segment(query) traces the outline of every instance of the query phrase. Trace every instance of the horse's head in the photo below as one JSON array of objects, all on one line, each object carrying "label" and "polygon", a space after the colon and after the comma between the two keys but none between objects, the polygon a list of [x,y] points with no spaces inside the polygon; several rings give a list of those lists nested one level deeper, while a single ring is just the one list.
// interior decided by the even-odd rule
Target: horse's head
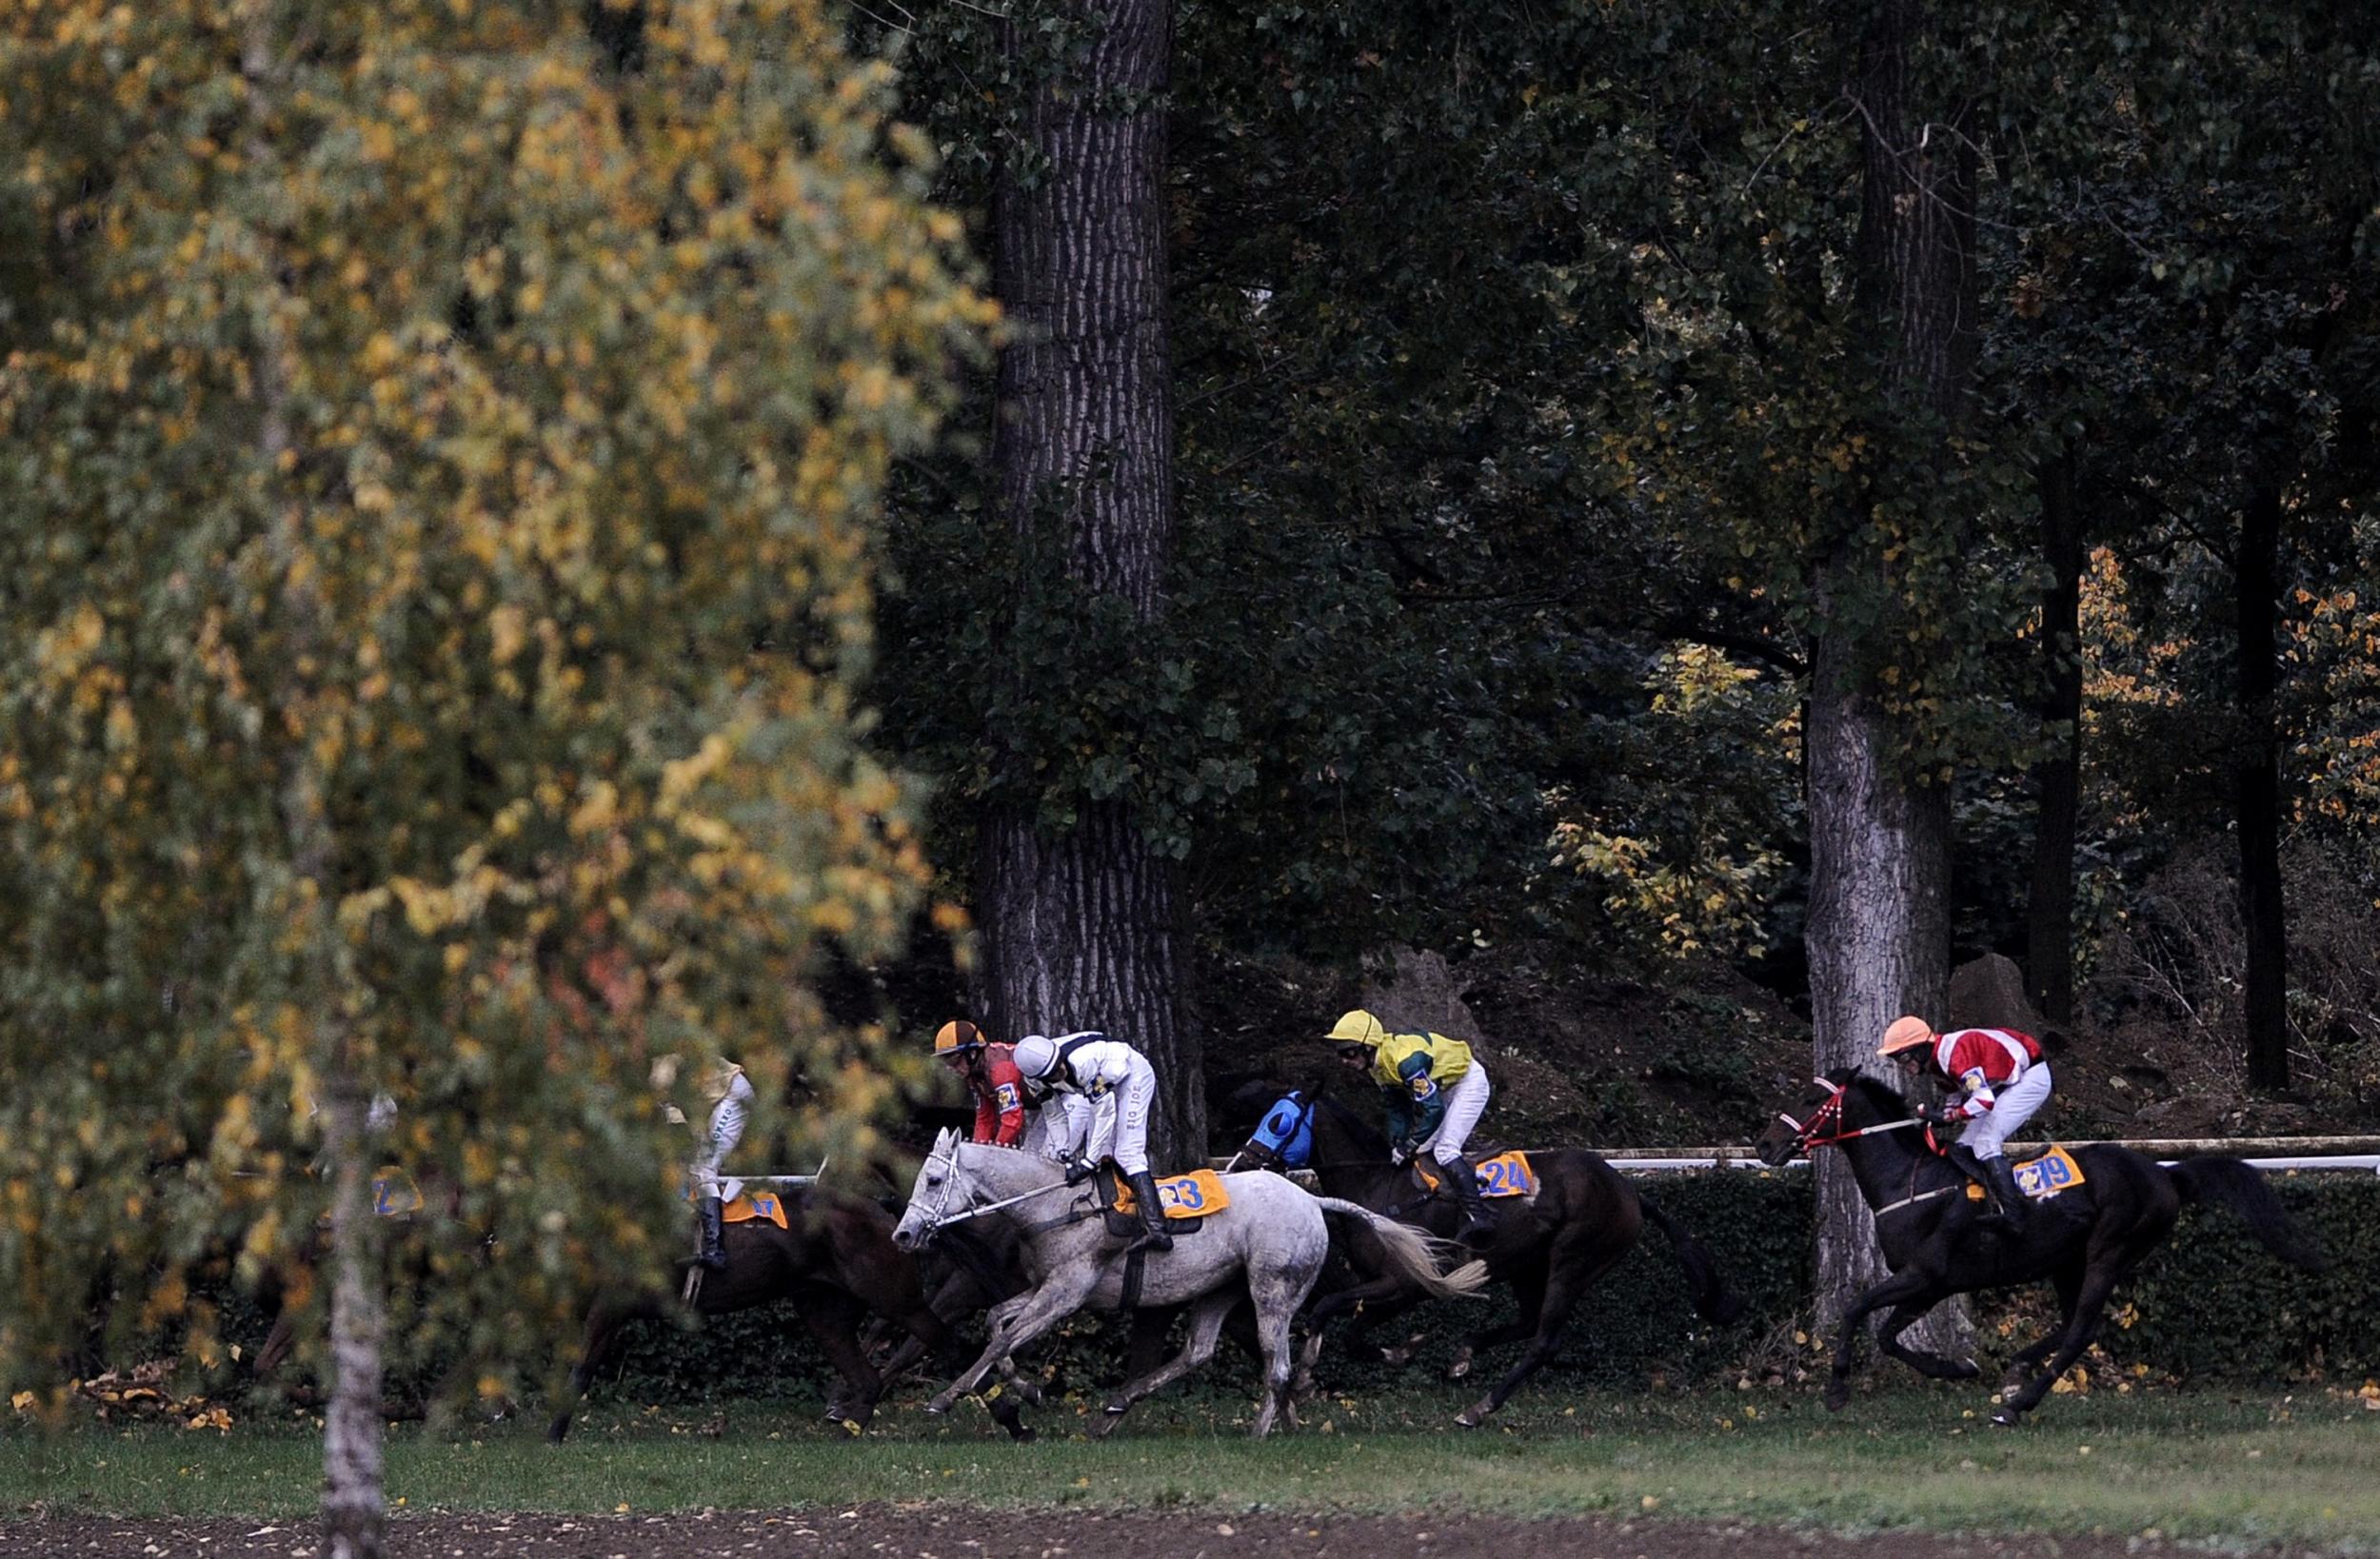
[{"label": "horse's head", "polygon": [[1305,1167],[1312,1157],[1312,1125],[1316,1100],[1300,1090],[1284,1095],[1267,1110],[1241,1152],[1269,1170],[1283,1171]]},{"label": "horse's head", "polygon": [[1884,1118],[1876,1107],[1874,1095],[1888,1091],[1853,1068],[1841,1068],[1813,1078],[1789,1107],[1776,1113],[1767,1130],[1755,1141],[1755,1152],[1763,1163],[1780,1167],[1796,1155],[1838,1140],[1860,1128]]},{"label": "horse's head", "polygon": [[956,1129],[943,1129],[921,1166],[905,1209],[892,1234],[894,1245],[906,1253],[923,1248],[942,1222],[973,1203],[973,1186],[959,1159],[961,1137]]}]

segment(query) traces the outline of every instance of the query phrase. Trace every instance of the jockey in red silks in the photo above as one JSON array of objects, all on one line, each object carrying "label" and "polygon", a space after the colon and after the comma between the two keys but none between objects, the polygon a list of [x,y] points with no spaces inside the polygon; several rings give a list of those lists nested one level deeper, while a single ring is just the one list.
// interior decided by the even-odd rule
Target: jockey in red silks
[{"label": "jockey in red silks", "polygon": [[1013,1062],[1013,1046],[993,1043],[977,1025],[963,1019],[944,1023],[934,1037],[934,1055],[961,1076],[976,1103],[976,1114],[970,1141],[1006,1146],[1021,1145],[1027,1131],[1027,1100],[1024,1080]]},{"label": "jockey in red silks", "polygon": [[1886,1029],[1878,1054],[1896,1062],[1910,1078],[1928,1062],[1960,1090],[1960,1097],[1923,1108],[1920,1113],[1932,1123],[1963,1126],[1958,1141],[1945,1148],[1946,1156],[1992,1194],[2005,1227],[2013,1231],[2022,1223],[2027,1208],[2004,1154],[2004,1141],[2034,1115],[2050,1096],[2053,1081],[2035,1037],[2012,1029],[1972,1028],[1937,1033],[1922,1018],[1905,1015]]}]

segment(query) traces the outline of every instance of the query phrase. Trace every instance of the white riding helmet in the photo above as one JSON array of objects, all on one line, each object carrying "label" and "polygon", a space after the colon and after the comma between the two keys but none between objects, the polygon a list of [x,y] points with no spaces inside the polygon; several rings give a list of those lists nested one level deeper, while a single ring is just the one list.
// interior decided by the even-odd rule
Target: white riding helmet
[{"label": "white riding helmet", "polygon": [[1048,1078],[1058,1066],[1059,1051],[1056,1041],[1044,1035],[1029,1034],[1019,1039],[1014,1047],[1011,1058],[1021,1076],[1029,1079],[1041,1080]]}]

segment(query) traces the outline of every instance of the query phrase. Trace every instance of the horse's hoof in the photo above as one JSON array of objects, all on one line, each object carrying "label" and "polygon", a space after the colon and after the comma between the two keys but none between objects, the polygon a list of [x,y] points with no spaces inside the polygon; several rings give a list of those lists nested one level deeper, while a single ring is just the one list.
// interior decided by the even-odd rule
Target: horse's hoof
[{"label": "horse's hoof", "polygon": [[1122,1411],[1112,1408],[1089,1425],[1089,1436],[1096,1440],[1102,1440],[1111,1435],[1124,1420]]},{"label": "horse's hoof", "polygon": [[1850,1394],[1848,1385],[1829,1385],[1823,1396],[1824,1406],[1831,1411],[1840,1411],[1848,1405]]},{"label": "horse's hoof", "polygon": [[1413,1355],[1411,1349],[1400,1348],[1384,1348],[1380,1351],[1379,1362],[1390,1367],[1400,1368],[1411,1362]]},{"label": "horse's hoof", "polygon": [[2024,1381],[2020,1378],[2013,1377],[2004,1383],[1996,1394],[1998,1399],[2004,1403],[2014,1401],[2023,1389]]},{"label": "horse's hoof", "polygon": [[1472,1360],[1468,1357],[1458,1357],[1448,1365],[1444,1372],[1443,1378],[1448,1381],[1458,1381],[1466,1377],[1472,1371]]},{"label": "horse's hoof", "polygon": [[859,1419],[846,1417],[838,1420],[840,1426],[849,1437],[860,1438],[864,1432],[864,1423]]},{"label": "horse's hoof", "polygon": [[930,1414],[941,1415],[948,1413],[954,1405],[954,1399],[947,1394],[935,1396],[925,1404],[923,1411]]},{"label": "horse's hoof", "polygon": [[1482,1425],[1493,1411],[1489,1403],[1481,1402],[1464,1411],[1457,1416],[1456,1422],[1459,1427],[1475,1430]]},{"label": "horse's hoof", "polygon": [[1009,1431],[1013,1443],[1031,1443],[1038,1438],[1038,1432],[1032,1426],[1020,1424]]},{"label": "horse's hoof", "polygon": [[2021,1411],[2012,1407],[1999,1410],[1991,1415],[1990,1422],[2000,1427],[2015,1427],[2021,1422]]},{"label": "horse's hoof", "polygon": [[1949,1378],[1960,1380],[1970,1380],[1978,1377],[1981,1372],[1980,1368],[1975,1360],[1970,1358],[1955,1361],[1952,1364]]}]

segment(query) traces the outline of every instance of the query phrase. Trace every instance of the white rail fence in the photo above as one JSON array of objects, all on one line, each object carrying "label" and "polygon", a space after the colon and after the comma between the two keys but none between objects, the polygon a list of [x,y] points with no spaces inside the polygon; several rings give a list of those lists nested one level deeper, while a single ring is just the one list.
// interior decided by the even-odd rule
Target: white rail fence
[{"label": "white rail fence", "polygon": [[[2380,1174],[2380,1137],[2312,1137],[2067,1140],[2056,1144],[2071,1150],[2102,1145],[2124,1146],[2169,1164],[2183,1158],[2213,1154],[2238,1157],[2260,1170],[2282,1172],[2346,1172]],[[1770,1170],[1748,1146],[1747,1147],[1598,1148],[1591,1149],[1625,1174],[1648,1174],[1713,1170]],[[2011,1143],[2012,1156],[2021,1162],[2049,1145]],[[1810,1167],[1808,1158],[1795,1158],[1777,1168],[1799,1171]],[[1212,1167],[1224,1170],[1233,1160],[1212,1159]],[[1522,1152],[1541,1153],[1558,1150],[1530,1147]]]}]

